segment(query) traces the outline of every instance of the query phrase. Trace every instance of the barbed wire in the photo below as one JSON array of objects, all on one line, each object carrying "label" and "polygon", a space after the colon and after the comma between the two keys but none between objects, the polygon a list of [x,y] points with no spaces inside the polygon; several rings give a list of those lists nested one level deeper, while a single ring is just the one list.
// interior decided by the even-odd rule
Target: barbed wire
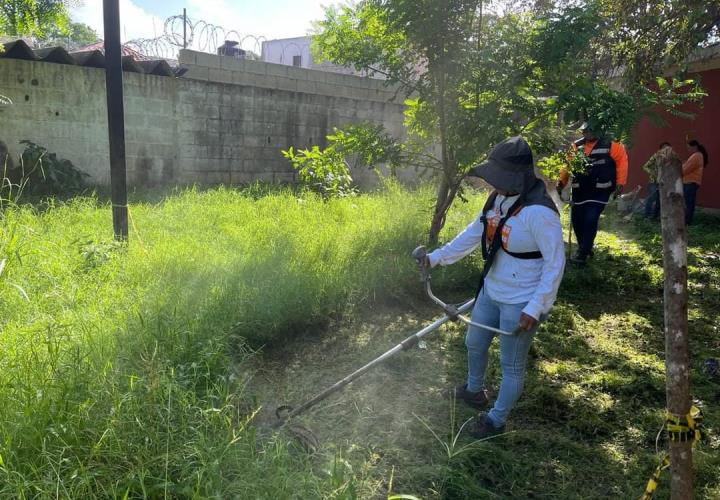
[{"label": "barbed wire", "polygon": [[164,24],[163,34],[155,38],[139,38],[128,41],[124,45],[148,58],[176,59],[178,51],[184,47],[203,52],[216,53],[218,48],[227,41],[236,41],[241,49],[260,55],[263,41],[267,41],[266,37],[249,34],[243,36],[238,30],[227,30],[221,26],[201,20],[193,21],[189,17],[181,15],[175,15],[167,18]]}]

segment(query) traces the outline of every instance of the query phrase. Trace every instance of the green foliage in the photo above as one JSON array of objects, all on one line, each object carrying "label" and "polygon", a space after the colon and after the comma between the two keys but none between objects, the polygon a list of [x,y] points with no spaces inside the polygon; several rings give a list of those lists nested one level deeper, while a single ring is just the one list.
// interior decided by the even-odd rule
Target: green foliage
[{"label": "green foliage", "polygon": [[104,241],[97,242],[92,240],[81,243],[80,248],[80,252],[86,268],[96,268],[108,262],[111,258],[113,253],[123,247],[123,243],[114,240],[110,241]]},{"label": "green foliage", "polygon": [[616,65],[624,68],[624,79],[629,82],[645,85],[651,84],[657,75],[663,74],[671,67],[681,71],[688,63],[687,58],[700,46],[710,44],[717,40],[718,32],[717,27],[720,22],[720,2],[716,0],[599,0],[595,2],[607,18],[608,29],[599,36],[598,44],[604,45],[611,54]]},{"label": "green foliage", "polygon": [[333,133],[326,137],[329,146],[322,150],[318,146],[296,152],[292,147],[282,153],[298,172],[302,184],[327,198],[355,194],[350,173],[350,164],[355,168],[366,168],[373,169],[381,176],[379,166],[389,167],[392,176],[396,175],[396,168],[410,164],[423,162],[420,148],[408,143],[400,143],[387,132],[381,124],[363,123],[347,126],[341,129],[333,127]]},{"label": "green foliage", "polygon": [[398,142],[387,132],[381,124],[366,123],[362,124],[348,125],[342,129],[334,128],[333,133],[327,137],[329,144],[346,158],[354,157],[354,167],[376,168],[381,165],[386,165],[393,170],[407,163],[404,157],[406,147]]},{"label": "green foliage", "polygon": [[18,166],[7,172],[7,178],[16,189],[16,197],[22,193],[34,196],[39,196],[61,194],[67,195],[76,193],[86,187],[85,180],[88,175],[76,168],[70,160],[58,158],[55,153],[49,153],[46,148],[24,139],[21,143],[26,146],[20,158]]},{"label": "green foliage", "polygon": [[571,116],[585,117],[591,129],[599,136],[607,135],[617,140],[627,141],[634,126],[640,118],[639,108],[643,103],[638,102],[625,92],[613,89],[606,84],[598,81],[594,82],[588,82],[574,91],[574,95],[569,98],[566,109],[570,112]]},{"label": "green foliage", "polygon": [[[688,119],[694,118],[694,114],[682,110],[681,106],[686,103],[691,102],[701,102],[703,98],[708,95],[701,86],[699,81],[692,79],[682,79],[676,78],[656,77],[655,81],[656,85],[646,88],[646,106],[650,107],[654,110],[658,109],[665,110],[676,116],[682,117]],[[654,118],[659,118],[656,114]]]},{"label": "green foliage", "polygon": [[549,179],[558,179],[562,170],[564,170],[570,174],[586,172],[589,167],[589,161],[581,149],[569,148],[544,156],[537,161],[537,167],[541,174]]},{"label": "green foliage", "polygon": [[99,35],[94,29],[87,25],[82,23],[71,22],[65,29],[60,29],[59,25],[54,25],[47,30],[39,41],[40,45],[48,47],[53,46],[63,46],[70,49],[74,49],[95,43],[100,39]]},{"label": "green foliage", "polygon": [[371,73],[378,73],[388,76],[391,82],[401,81],[410,82],[413,75],[411,55],[406,49],[407,41],[403,32],[394,29],[387,24],[385,13],[380,7],[363,1],[357,8],[349,6],[330,6],[325,9],[326,18],[315,23],[315,35],[312,40],[313,57],[318,60],[326,59],[341,65],[352,67],[359,71],[367,71]]},{"label": "green foliage", "polygon": [[313,146],[312,149],[303,149],[296,152],[292,147],[282,152],[283,156],[290,161],[293,167],[297,170],[301,184],[326,198],[341,197],[353,194],[352,181],[344,156],[333,147],[329,147],[322,150],[317,146]]},{"label": "green foliage", "polygon": [[430,241],[436,240],[465,172],[483,158],[489,148],[507,135],[522,132],[531,133],[550,122],[553,111],[541,97],[539,79],[530,51],[537,26],[531,15],[484,16],[481,1],[458,0],[449,2],[393,0],[389,1],[367,0],[341,10],[328,9],[325,21],[319,23],[314,43],[320,55],[338,64],[353,65],[358,69],[373,70],[382,69],[391,84],[397,84],[406,94],[406,125],[416,143],[424,143],[426,152],[434,142],[441,147],[438,159],[429,154],[413,156],[424,160],[423,164],[439,170],[439,187],[430,233]]},{"label": "green foliage", "polygon": [[[686,8],[680,1],[590,0],[579,2],[537,2],[531,7],[489,10],[488,2],[467,0],[440,2],[433,0],[364,0],[350,6],[326,9],[326,19],[317,24],[314,45],[317,56],[361,70],[384,72],[389,84],[397,84],[407,95],[406,126],[415,137],[440,147],[441,153],[435,165],[441,172],[429,239],[435,240],[467,169],[482,159],[491,146],[509,135],[524,134],[540,155],[551,154],[570,141],[568,130],[561,129],[561,117],[569,121],[588,120],[598,130],[625,141],[634,125],[655,106],[675,111],[680,104],[703,97],[695,83],[681,80],[655,92],[655,76],[664,72],[671,61],[683,61],[720,19],[720,2],[691,1]],[[676,46],[660,47],[671,39]],[[640,70],[646,56],[648,64]]]},{"label": "green foliage", "polygon": [[632,130],[642,116],[650,114],[657,117],[657,111],[666,111],[688,117],[677,109],[685,102],[698,102],[704,95],[697,82],[673,76],[668,80],[655,76],[667,72],[670,65],[677,64],[675,71],[681,70],[686,59],[708,32],[708,27],[693,20],[709,6],[694,1],[680,7],[680,2],[620,0],[590,0],[575,6],[559,7],[551,10],[541,18],[542,27],[535,57],[545,71],[548,91],[557,96],[557,106],[569,120],[588,121],[595,130],[619,140],[628,141]]},{"label": "green foliage", "polygon": [[67,0],[1,0],[0,5],[0,33],[12,36],[24,36],[43,37],[46,33],[56,30],[62,33],[66,33],[70,21],[68,6],[71,2]]}]

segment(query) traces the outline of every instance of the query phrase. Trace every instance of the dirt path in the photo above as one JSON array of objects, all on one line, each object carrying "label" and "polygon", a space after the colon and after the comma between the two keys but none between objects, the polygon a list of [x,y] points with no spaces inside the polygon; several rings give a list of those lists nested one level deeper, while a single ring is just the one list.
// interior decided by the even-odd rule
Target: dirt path
[{"label": "dirt path", "polygon": [[[446,440],[451,426],[451,402],[442,396],[442,391],[465,376],[464,326],[445,324],[437,331],[428,335],[423,346],[400,354],[327,399],[297,420],[311,431],[320,441],[319,453],[341,453],[353,463],[363,465],[354,473],[362,475],[365,492],[379,497],[386,494],[386,482],[393,473],[396,492],[416,493],[402,489],[411,482],[414,488],[423,483],[417,476],[417,470],[430,465],[443,447],[419,419],[424,420],[441,438]],[[428,304],[420,307],[421,312],[403,312],[388,308],[364,313],[362,320],[342,326],[334,334],[326,334],[314,339],[300,338],[279,349],[267,352],[256,363],[256,374],[249,389],[253,393],[267,396],[258,400],[263,406],[261,419],[271,422],[274,409],[281,404],[298,405],[392,347],[433,320],[433,307]],[[474,415],[472,410],[458,405],[458,419],[464,420]],[[424,499],[433,493],[434,485],[429,482],[423,492]]]}]

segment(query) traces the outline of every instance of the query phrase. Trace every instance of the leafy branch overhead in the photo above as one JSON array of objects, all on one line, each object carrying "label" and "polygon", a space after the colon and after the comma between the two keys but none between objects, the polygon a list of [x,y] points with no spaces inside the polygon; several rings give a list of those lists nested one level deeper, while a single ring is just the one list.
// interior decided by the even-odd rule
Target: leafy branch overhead
[{"label": "leafy branch overhead", "polygon": [[69,7],[77,3],[72,0],[1,0],[0,5],[0,35],[4,34],[12,36],[27,36],[41,38],[53,30],[66,34],[70,24]]}]

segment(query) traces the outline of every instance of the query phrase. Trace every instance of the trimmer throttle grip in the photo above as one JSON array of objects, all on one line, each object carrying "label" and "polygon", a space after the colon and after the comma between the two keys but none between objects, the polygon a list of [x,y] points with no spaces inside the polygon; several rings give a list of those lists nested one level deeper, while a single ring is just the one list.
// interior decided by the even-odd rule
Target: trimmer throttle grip
[{"label": "trimmer throttle grip", "polygon": [[416,248],[412,251],[411,256],[420,263],[424,262],[427,255],[426,247],[421,245]]},{"label": "trimmer throttle grip", "polygon": [[425,247],[421,245],[416,248],[412,251],[411,255],[416,261],[420,270],[422,282],[427,282],[429,278],[428,262],[427,255],[427,251]]}]

